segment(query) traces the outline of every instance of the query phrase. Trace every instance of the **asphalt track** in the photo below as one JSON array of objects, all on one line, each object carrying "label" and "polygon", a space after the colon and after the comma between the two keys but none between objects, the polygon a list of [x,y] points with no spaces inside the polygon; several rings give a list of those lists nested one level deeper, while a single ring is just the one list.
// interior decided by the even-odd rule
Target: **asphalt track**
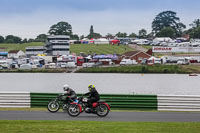
[{"label": "asphalt track", "polygon": [[107,117],[105,117],[101,118],[94,114],[90,114],[82,113],[77,117],[71,117],[66,113],[63,112],[51,113],[47,111],[0,111],[0,120],[64,120],[71,121],[69,120],[88,121],[139,121],[137,122],[142,121],[161,122],[200,122],[200,113],[198,112],[110,112]]}]

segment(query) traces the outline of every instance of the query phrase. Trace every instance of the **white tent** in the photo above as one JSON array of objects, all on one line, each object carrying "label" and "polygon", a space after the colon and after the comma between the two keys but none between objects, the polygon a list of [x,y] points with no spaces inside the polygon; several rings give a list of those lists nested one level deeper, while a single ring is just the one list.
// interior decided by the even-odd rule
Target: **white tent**
[{"label": "white tent", "polygon": [[169,37],[158,37],[154,39],[153,42],[171,42],[173,40]]},{"label": "white tent", "polygon": [[94,44],[109,44],[109,40],[104,38],[101,38],[94,40]]}]

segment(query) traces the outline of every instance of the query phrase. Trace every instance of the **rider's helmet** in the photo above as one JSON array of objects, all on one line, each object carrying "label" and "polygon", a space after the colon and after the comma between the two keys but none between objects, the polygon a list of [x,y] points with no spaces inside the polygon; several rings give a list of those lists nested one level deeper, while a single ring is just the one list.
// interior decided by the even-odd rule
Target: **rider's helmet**
[{"label": "rider's helmet", "polygon": [[92,91],[90,90],[95,89],[95,86],[90,84],[88,87],[89,91]]},{"label": "rider's helmet", "polygon": [[63,90],[68,92],[70,88],[68,84],[65,84],[63,88]]}]

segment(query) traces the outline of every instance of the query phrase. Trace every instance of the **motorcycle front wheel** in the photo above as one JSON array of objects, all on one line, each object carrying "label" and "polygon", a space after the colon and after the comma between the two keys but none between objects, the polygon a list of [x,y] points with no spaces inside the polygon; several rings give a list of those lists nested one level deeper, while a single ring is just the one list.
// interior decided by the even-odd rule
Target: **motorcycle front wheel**
[{"label": "motorcycle front wheel", "polygon": [[47,106],[47,108],[49,112],[53,113],[57,112],[60,108],[60,106],[58,102],[56,101],[50,101]]},{"label": "motorcycle front wheel", "polygon": [[96,109],[97,112],[96,112],[99,117],[104,117],[108,115],[109,111],[108,107],[104,104],[100,104]]},{"label": "motorcycle front wheel", "polygon": [[79,106],[75,104],[70,104],[72,105],[69,105],[68,109],[68,113],[70,116],[75,117],[79,115],[80,114],[80,110]]}]

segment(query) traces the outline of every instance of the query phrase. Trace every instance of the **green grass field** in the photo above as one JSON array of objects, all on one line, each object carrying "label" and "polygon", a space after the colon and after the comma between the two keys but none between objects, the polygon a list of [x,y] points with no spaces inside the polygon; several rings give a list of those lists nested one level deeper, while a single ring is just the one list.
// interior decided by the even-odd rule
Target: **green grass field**
[{"label": "green grass field", "polygon": [[200,123],[196,122],[107,122],[85,121],[43,121],[21,120],[0,120],[0,132],[3,133],[36,133],[34,132],[41,133],[51,132],[60,133],[65,133],[63,132],[70,133],[123,133],[121,132],[128,133],[199,133],[200,129]]},{"label": "green grass field", "polygon": [[39,42],[32,42],[30,43],[16,44],[10,44],[0,43],[0,49],[5,48],[5,51],[16,50],[20,50],[25,51],[25,47],[32,46],[41,46],[45,43]]},{"label": "green grass field", "polygon": [[[121,45],[120,46],[107,44],[98,44],[100,45],[94,44],[72,44],[74,45],[70,45],[70,52],[73,53],[77,53],[75,54],[79,55],[81,51],[82,52],[88,54],[94,53],[99,54],[121,54],[125,52],[133,50],[133,49],[127,46]],[[5,51],[14,50],[21,50],[25,51],[25,48],[29,46],[42,46],[45,44],[41,42],[31,42],[33,43],[16,44],[1,44],[0,42],[0,49],[5,48]]]},{"label": "green grass field", "polygon": [[75,45],[70,45],[71,52],[78,54],[81,52],[86,53],[90,54],[88,53],[104,54],[120,54],[124,53],[128,51],[132,51],[133,49],[128,46],[120,45],[121,46],[115,45],[106,44],[102,44],[96,45],[98,44],[73,44]]}]

